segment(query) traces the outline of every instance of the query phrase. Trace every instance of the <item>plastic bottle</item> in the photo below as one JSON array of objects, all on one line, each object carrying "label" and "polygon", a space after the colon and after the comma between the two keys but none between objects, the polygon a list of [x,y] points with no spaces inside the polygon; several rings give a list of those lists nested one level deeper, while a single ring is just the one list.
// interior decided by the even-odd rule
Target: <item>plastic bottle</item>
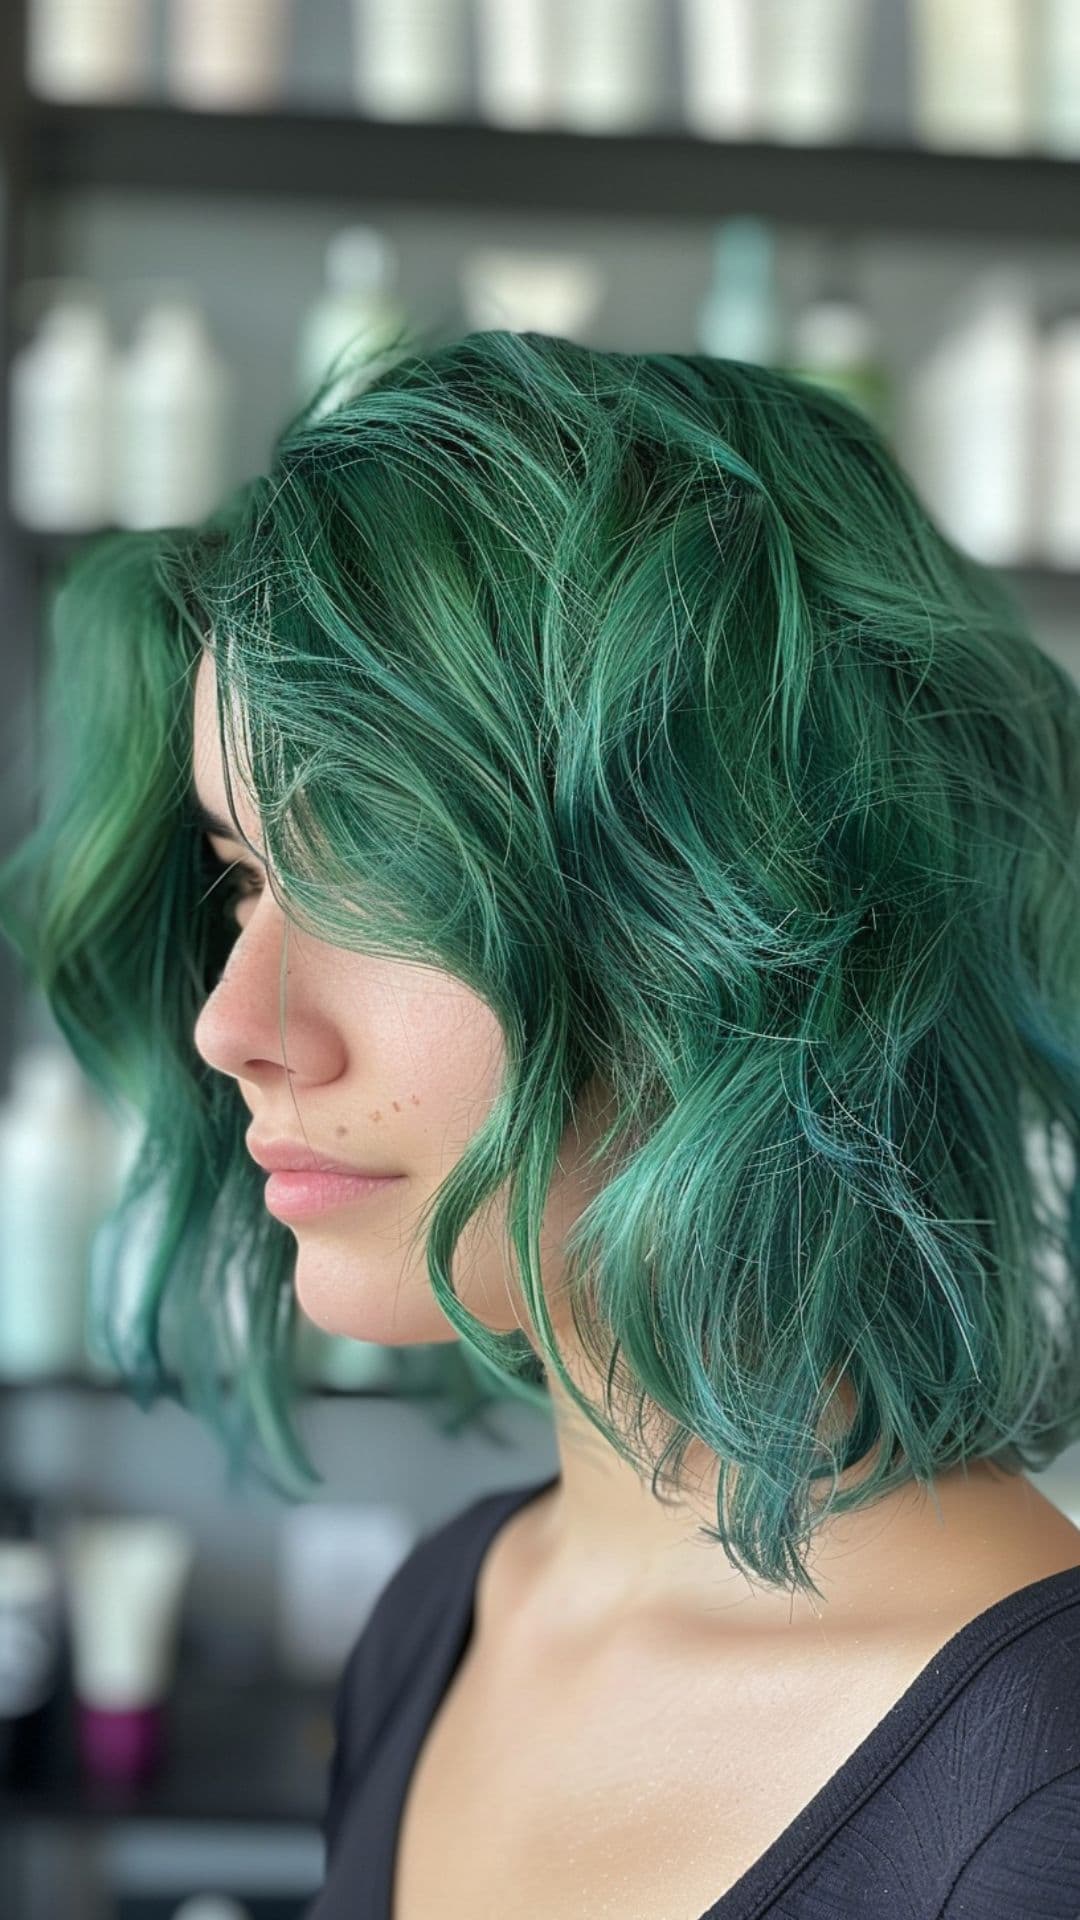
[{"label": "plastic bottle", "polygon": [[90,1241],[100,1209],[105,1168],[101,1120],[89,1098],[78,1064],[62,1049],[47,1045],[28,1048],[14,1061],[11,1094],[0,1111],[0,1379],[17,1380],[70,1371],[82,1373],[86,1351],[85,1314]]},{"label": "plastic bottle", "polygon": [[1080,11],[1075,0],[1037,0],[1038,12],[1036,39],[1032,142],[1037,148],[1066,157],[1080,156]]},{"label": "plastic bottle", "polygon": [[929,506],[949,536],[975,558],[992,565],[1017,565],[1029,561],[1034,543],[1039,335],[1023,271],[1007,267],[993,269],[978,278],[942,337],[917,368],[909,383],[906,427],[907,463]]},{"label": "plastic bottle", "polygon": [[877,324],[863,304],[838,287],[827,289],[794,318],[784,364],[790,372],[833,389],[862,409],[887,436],[893,432],[893,399],[891,379],[881,357]]},{"label": "plastic bottle", "polygon": [[678,47],[683,121],[689,130],[706,138],[746,138],[758,133],[761,120],[761,40],[754,0],[681,0]]},{"label": "plastic bottle", "polygon": [[354,87],[358,104],[371,117],[419,121],[460,117],[469,105],[469,80],[466,0],[353,0]]},{"label": "plastic bottle", "polygon": [[1038,490],[1032,546],[1037,557],[1062,568],[1080,568],[1080,311],[1073,310],[1058,316],[1047,328],[1040,351],[1037,441],[1035,464]]},{"label": "plastic bottle", "polygon": [[253,1920],[251,1909],[231,1896],[219,1893],[207,1892],[186,1897],[174,1910],[171,1920]]},{"label": "plastic bottle", "polygon": [[325,286],[302,320],[297,345],[296,378],[300,404],[308,402],[322,378],[343,355],[340,374],[329,389],[312,417],[319,418],[331,411],[357,384],[358,374],[348,370],[352,349],[375,356],[364,377],[367,384],[385,367],[393,334],[406,320],[406,311],[391,289],[398,273],[398,252],[387,234],[371,225],[355,223],[334,233],[325,253]]},{"label": "plastic bottle", "polygon": [[171,295],[154,301],[142,314],[131,345],[119,361],[112,392],[112,498],[114,523],[127,529],[147,529],[197,520],[218,505],[225,487],[225,465],[233,394],[230,373],[211,343],[204,316],[193,299]]},{"label": "plastic bottle", "polygon": [[654,124],[659,114],[663,76],[662,14],[657,0],[552,0],[555,25],[555,113],[558,123],[588,132],[617,132]]},{"label": "plastic bottle", "polygon": [[152,25],[150,0],[31,0],[27,21],[26,72],[28,88],[42,98],[68,102],[136,99],[146,90]]},{"label": "plastic bottle", "polygon": [[916,0],[911,17],[913,37],[913,132],[915,138],[930,147],[1000,152],[1022,150],[1033,142],[1034,25],[1033,0]]},{"label": "plastic bottle", "polygon": [[244,110],[263,108],[281,100],[289,23],[288,0],[179,0],[169,0],[166,87],[170,97],[193,109]]},{"label": "plastic bottle", "polygon": [[697,350],[714,356],[768,365],[777,363],[781,349],[781,326],[774,283],[776,246],[774,232],[767,223],[752,216],[739,216],[723,222],[714,232],[711,282],[697,320]]},{"label": "plastic bottle", "polygon": [[490,124],[507,127],[533,127],[548,124],[555,118],[555,53],[554,18],[550,0],[476,0],[476,81],[477,105],[481,118]]},{"label": "plastic bottle", "polygon": [[13,516],[26,527],[44,531],[89,531],[107,524],[110,508],[108,429],[108,391],[114,355],[104,312],[95,294],[74,289],[48,307],[32,339],[13,355],[10,374],[10,497]]},{"label": "plastic bottle", "polygon": [[607,280],[602,266],[587,254],[528,248],[487,246],[472,249],[459,266],[459,277],[465,321],[469,329],[505,328],[514,331],[534,330],[584,341],[600,307]]},{"label": "plastic bottle", "polygon": [[872,17],[868,0],[757,0],[757,26],[760,37],[760,125],[765,134],[777,141],[809,144],[841,141],[853,135],[863,117]]}]

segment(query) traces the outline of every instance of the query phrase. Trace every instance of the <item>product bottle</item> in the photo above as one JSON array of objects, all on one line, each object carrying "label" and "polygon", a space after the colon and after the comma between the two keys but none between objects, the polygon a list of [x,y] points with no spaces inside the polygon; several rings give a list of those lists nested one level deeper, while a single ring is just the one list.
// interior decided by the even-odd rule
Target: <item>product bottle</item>
[{"label": "product bottle", "polygon": [[1034,515],[1033,546],[1035,556],[1061,568],[1080,568],[1080,310],[1060,315],[1048,328],[1040,350],[1037,440],[1035,462],[1038,491]]},{"label": "product bottle", "polygon": [[274,105],[281,98],[289,16],[285,0],[179,0],[170,0],[166,85],[170,97],[193,109],[246,110]]},{"label": "product bottle", "polygon": [[151,0],[31,0],[27,20],[26,72],[29,89],[43,98],[67,102],[123,100],[140,97],[146,86],[151,40]]},{"label": "product bottle", "polygon": [[712,279],[697,320],[697,349],[712,356],[769,365],[779,361],[781,346],[781,326],[775,287],[775,237],[771,226],[755,217],[741,216],[724,221],[714,232]]},{"label": "product bottle", "polygon": [[0,1526],[0,1779],[5,1784],[19,1784],[20,1771],[36,1748],[38,1752],[50,1732],[48,1710],[61,1684],[64,1639],[60,1571],[56,1554],[47,1542],[33,1537],[32,1502],[6,1499]]},{"label": "product bottle", "polygon": [[15,1058],[11,1095],[0,1110],[0,1377],[15,1380],[68,1371],[82,1372],[85,1355],[85,1304],[90,1242],[101,1205],[105,1166],[100,1115],[89,1098],[77,1062],[60,1047],[34,1045]]},{"label": "product bottle", "polygon": [[619,132],[653,124],[659,116],[663,75],[662,14],[657,0],[552,0],[555,25],[555,112],[558,123],[588,132]]},{"label": "product bottle", "polygon": [[490,246],[475,248],[461,261],[459,276],[465,323],[471,329],[505,328],[512,331],[532,330],[584,340],[599,308],[607,280],[601,265],[586,254],[549,252],[542,249]]},{"label": "product bottle", "polygon": [[363,377],[367,384],[389,365],[391,340],[407,318],[405,310],[392,290],[398,271],[398,252],[387,234],[368,224],[355,224],[341,229],[330,238],[325,257],[325,286],[302,320],[297,346],[296,377],[300,405],[308,403],[321,380],[340,360],[341,372],[323,398],[313,417],[320,418],[334,409],[356,387],[358,372],[348,370],[353,353],[374,356]]},{"label": "product bottle", "polygon": [[1036,33],[1034,99],[1032,140],[1035,147],[1066,157],[1080,157],[1080,11],[1075,0],[1035,0],[1038,10]]},{"label": "product bottle", "polygon": [[835,390],[860,407],[888,437],[894,429],[892,384],[880,353],[878,330],[872,317],[863,304],[838,288],[824,292],[797,315],[792,326],[785,363],[788,371]]},{"label": "product bottle", "polygon": [[554,95],[555,61],[554,17],[550,0],[476,0],[476,91],[479,116],[489,124],[507,127],[535,127],[550,123],[555,116]]},{"label": "product bottle", "polygon": [[913,37],[913,132],[915,138],[930,147],[1000,152],[1021,150],[1033,142],[1034,22],[1033,0],[916,0],[911,16]]},{"label": "product bottle", "polygon": [[810,144],[842,141],[852,136],[861,121],[865,103],[872,17],[869,0],[758,0],[756,17],[760,41],[760,124],[766,136],[778,141]]},{"label": "product bottle", "polygon": [[202,312],[191,298],[171,295],[155,302],[142,313],[131,347],[120,359],[112,394],[112,493],[114,522],[121,528],[147,529],[197,520],[217,506],[225,488],[229,419],[233,398],[231,376],[212,344]]},{"label": "product bottle", "polygon": [[997,267],[979,278],[947,331],[917,369],[909,384],[906,426],[908,467],[948,536],[985,564],[1009,566],[1028,562],[1033,547],[1038,378],[1040,341],[1023,271]]},{"label": "product bottle", "polygon": [[678,39],[682,117],[687,129],[706,138],[745,138],[758,134],[761,117],[761,39],[755,0],[682,0]]},{"label": "product bottle", "polygon": [[469,98],[467,18],[466,0],[353,0],[354,89],[358,104],[370,117],[421,121],[460,117],[467,109]]},{"label": "product bottle", "polygon": [[73,289],[47,309],[33,338],[13,355],[10,376],[10,480],[12,515],[25,526],[36,530],[86,532],[106,525],[110,512],[108,429],[108,392],[114,360],[105,314],[93,292]]}]

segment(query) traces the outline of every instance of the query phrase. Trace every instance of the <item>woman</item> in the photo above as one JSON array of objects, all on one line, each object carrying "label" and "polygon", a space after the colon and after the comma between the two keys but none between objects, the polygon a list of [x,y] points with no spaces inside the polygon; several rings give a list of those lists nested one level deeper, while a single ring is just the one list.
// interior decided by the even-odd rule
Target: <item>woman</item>
[{"label": "woman", "polygon": [[[424,1537],[386,1584],[338,1684],[320,1920],[512,1920],[757,1920],[1047,1920],[1080,1912],[1080,1531],[1025,1477],[1080,1437],[1079,691],[1034,641],[1001,582],[950,545],[872,424],[841,398],[775,370],[702,356],[601,353],[559,338],[494,330],[392,359],[323,418],[317,400],[278,437],[273,464],[202,527],[103,537],[78,556],[53,604],[48,709],[55,785],[39,827],[5,872],[5,926],[88,1073],[145,1117],[143,1155],[95,1248],[94,1305],[101,1336],[140,1393],[163,1389],[164,1355],[237,1452],[251,1420],[288,1476],[309,1471],[286,1417],[295,1309],[338,1335],[439,1352],[473,1412],[495,1389],[551,1407],[559,1473],[482,1499]],[[322,1180],[264,1174],[276,1162],[324,1169]]]}]

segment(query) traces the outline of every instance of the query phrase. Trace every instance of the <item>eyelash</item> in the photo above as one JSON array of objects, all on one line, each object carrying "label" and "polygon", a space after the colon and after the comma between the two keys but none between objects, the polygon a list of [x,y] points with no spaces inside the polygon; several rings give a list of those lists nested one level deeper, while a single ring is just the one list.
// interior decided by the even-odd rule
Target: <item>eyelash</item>
[{"label": "eyelash", "polygon": [[223,888],[225,898],[224,903],[226,918],[236,926],[236,908],[240,901],[258,896],[263,890],[261,881],[241,867],[233,867],[227,873],[221,884]]}]

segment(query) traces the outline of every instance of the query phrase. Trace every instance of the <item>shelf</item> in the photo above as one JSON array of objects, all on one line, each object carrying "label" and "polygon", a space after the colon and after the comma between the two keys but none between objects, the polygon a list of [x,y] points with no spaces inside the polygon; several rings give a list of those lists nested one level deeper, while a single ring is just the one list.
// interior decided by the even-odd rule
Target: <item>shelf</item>
[{"label": "shelf", "polygon": [[558,129],[510,130],[475,121],[404,123],[333,111],[198,112],[164,102],[69,105],[30,99],[25,106],[26,177],[35,189],[87,188],[308,198],[381,204],[470,207],[486,214],[504,210],[690,220],[746,213],[835,233],[989,235],[1025,242],[1080,237],[1080,163],[1048,154],[958,153],[887,141],[798,146],[775,142],[707,139],[675,126],[618,134]]},{"label": "shelf", "polygon": [[[11,535],[22,545],[39,574],[45,574],[53,567],[65,564],[80,545],[115,529],[103,528],[88,533],[60,532],[52,533],[30,529],[9,521]],[[1003,575],[1022,590],[1080,593],[1080,568],[1060,568],[1037,560],[1024,564],[1000,569]]]},{"label": "shelf", "polygon": [[[79,1393],[98,1398],[125,1398],[137,1404],[130,1389],[118,1381],[74,1373],[58,1373],[23,1379],[0,1379],[0,1401],[7,1395],[26,1395],[49,1392]],[[419,1386],[408,1388],[402,1385],[340,1386],[318,1382],[305,1382],[299,1388],[300,1398],[335,1399],[420,1399],[436,1397],[435,1390]],[[169,1390],[175,1390],[177,1383],[171,1382]],[[167,1390],[163,1388],[157,1398],[161,1398]]]},{"label": "shelf", "polygon": [[84,1777],[77,1749],[74,1704],[68,1677],[42,1711],[15,1723],[0,1786],[0,1827],[7,1821],[128,1822],[135,1820],[320,1825],[325,1808],[333,1737],[333,1684],[306,1683],[276,1674],[257,1680],[233,1681],[180,1667],[166,1706],[165,1752],[158,1775],[137,1785],[116,1785]]}]

